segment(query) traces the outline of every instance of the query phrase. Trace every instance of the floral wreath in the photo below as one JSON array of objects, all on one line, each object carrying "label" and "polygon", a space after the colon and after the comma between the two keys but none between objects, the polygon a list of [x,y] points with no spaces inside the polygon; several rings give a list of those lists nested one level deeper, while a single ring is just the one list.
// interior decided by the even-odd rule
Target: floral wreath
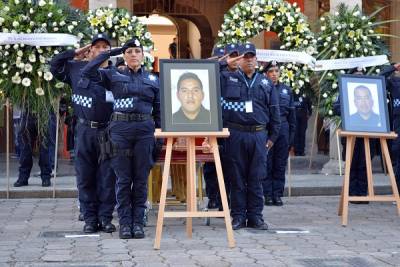
[{"label": "floral wreath", "polygon": [[117,46],[121,46],[135,35],[139,39],[145,53],[144,64],[147,69],[152,69],[152,64],[154,61],[154,57],[149,53],[153,48],[153,43],[151,34],[147,29],[146,25],[141,23],[136,16],[132,16],[126,9],[120,8],[112,8],[111,5],[107,7],[103,7],[93,10],[89,10],[87,16],[87,21],[90,23],[92,35],[99,33],[106,33],[111,39],[115,40]]},{"label": "floral wreath", "polygon": [[[49,113],[53,111],[56,104],[56,99],[65,92],[64,84],[55,80],[49,69],[48,63],[54,55],[58,54],[64,47],[46,46],[32,46],[21,44],[0,45],[0,102],[3,102],[7,97],[14,104],[19,106],[22,110],[35,115],[38,120],[38,128],[40,136],[44,136],[46,132]],[[82,38],[88,25],[80,22],[85,21],[82,13],[69,7],[69,5],[56,3],[51,0],[41,0],[36,2],[31,0],[12,0],[7,3],[0,1],[0,32],[7,33],[66,33],[78,36]]]},{"label": "floral wreath", "polygon": [[[348,58],[381,55],[389,55],[388,49],[381,39],[381,36],[391,36],[389,35],[381,34],[376,31],[378,26],[391,21],[374,22],[374,18],[383,8],[379,9],[369,16],[363,15],[358,6],[350,9],[342,3],[334,14],[328,14],[320,18],[321,26],[317,45],[319,53],[318,60]],[[346,70],[334,70],[321,73],[320,84],[320,110],[323,116],[330,117],[334,115],[333,110],[333,104],[336,100],[339,94],[338,89],[338,78],[340,74],[345,74]],[[371,67],[366,70],[369,75],[375,75],[379,74],[381,70],[376,67]]]},{"label": "floral wreath", "polygon": [[[244,43],[249,39],[257,35],[264,30],[276,32],[282,42],[281,49],[285,50],[303,52],[312,55],[316,53],[316,40],[307,22],[307,18],[302,14],[300,9],[296,3],[292,4],[282,0],[244,0],[232,7],[224,16],[224,21],[218,34],[219,39],[218,44],[223,45],[231,43]],[[308,66],[295,63],[288,63],[281,67],[281,75],[280,80],[293,88],[296,94],[304,93],[304,84],[310,82],[310,76],[313,72]]]}]

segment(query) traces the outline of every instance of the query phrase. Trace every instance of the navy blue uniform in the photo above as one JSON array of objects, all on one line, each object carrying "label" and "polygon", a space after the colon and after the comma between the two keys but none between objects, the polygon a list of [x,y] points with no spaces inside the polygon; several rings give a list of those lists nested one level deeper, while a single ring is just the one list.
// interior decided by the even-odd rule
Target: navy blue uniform
[{"label": "navy blue uniform", "polygon": [[306,132],[308,124],[308,119],[311,115],[312,111],[311,103],[308,97],[302,95],[294,94],[294,102],[296,118],[296,128],[294,138],[294,147],[295,155],[301,156],[305,154],[305,144]]},{"label": "navy blue uniform", "polygon": [[293,144],[294,135],[296,123],[294,101],[291,88],[279,82],[275,87],[275,89],[279,95],[279,105],[281,125],[279,134],[273,146],[269,149],[267,159],[267,174],[263,182],[263,188],[264,196],[272,198],[277,197],[281,197],[283,196],[285,181],[285,169],[287,164],[289,149]]},{"label": "navy blue uniform", "polygon": [[51,71],[57,79],[70,85],[72,89],[72,101],[74,113],[77,117],[75,153],[75,165],[77,176],[77,183],[79,195],[79,200],[83,211],[85,223],[90,224],[97,224],[98,222],[109,223],[112,219],[112,215],[115,205],[115,175],[113,171],[110,167],[110,160],[103,160],[99,162],[100,152],[99,138],[103,136],[112,113],[112,103],[106,101],[106,92],[105,88],[94,82],[92,82],[88,79],[81,79],[81,72],[83,68],[88,62],[82,61],[74,61],[75,50],[68,50],[54,57],[51,63]]},{"label": "navy blue uniform", "polygon": [[113,113],[110,125],[110,137],[113,145],[116,149],[116,153],[110,161],[117,177],[116,187],[117,207],[120,225],[131,227],[137,225],[143,226],[143,221],[147,198],[147,187],[148,175],[153,164],[154,130],[160,127],[160,103],[159,82],[157,77],[149,73],[142,68],[135,72],[128,67],[124,70],[108,69],[97,69],[100,65],[112,55],[121,54],[122,49],[114,49],[109,52],[102,53],[84,68],[83,75],[99,82],[103,86],[112,91],[115,100]]},{"label": "navy blue uniform", "polygon": [[[37,138],[38,138],[37,119],[35,115],[25,112],[21,115],[21,119],[17,137],[20,149],[20,153],[19,162],[20,163],[18,181],[13,185],[16,186],[27,185],[30,175],[33,164],[33,148]],[[43,139],[45,140],[40,140],[39,161],[39,165],[41,172],[41,176],[42,182],[49,182],[51,177],[51,166],[50,162],[49,153],[48,135]]]},{"label": "navy blue uniform", "polygon": [[391,99],[390,104],[390,108],[392,111],[392,117],[391,121],[392,121],[391,129],[396,132],[399,136],[392,142],[391,149],[391,157],[394,168],[395,169],[396,181],[398,187],[400,190],[400,159],[399,155],[400,149],[400,75],[394,75],[395,70],[394,66],[389,66],[384,69],[384,71],[380,74],[386,77],[386,87]]},{"label": "navy blue uniform", "polygon": [[[353,156],[351,165],[350,170],[350,174],[349,195],[354,196],[363,196],[367,195],[368,184],[367,181],[366,163],[364,142],[364,138],[356,138],[353,152]],[[334,104],[333,108],[336,115],[341,115],[340,102],[340,98],[338,97]],[[342,153],[342,157],[345,161],[346,151],[346,139],[341,137],[342,148],[343,146]],[[371,157],[373,154],[373,149],[372,142],[370,139]]]},{"label": "navy blue uniform", "polygon": [[255,73],[250,80],[242,71],[230,72],[221,72],[221,102],[224,126],[230,129],[230,135],[224,144],[225,164],[224,173],[231,182],[231,214],[234,220],[238,220],[242,222],[253,223],[263,222],[262,216],[263,202],[262,180],[265,176],[266,170],[266,160],[267,150],[266,146],[268,138],[267,129],[269,130],[269,139],[275,142],[278,136],[280,124],[279,111],[279,101],[272,82],[259,73]]}]

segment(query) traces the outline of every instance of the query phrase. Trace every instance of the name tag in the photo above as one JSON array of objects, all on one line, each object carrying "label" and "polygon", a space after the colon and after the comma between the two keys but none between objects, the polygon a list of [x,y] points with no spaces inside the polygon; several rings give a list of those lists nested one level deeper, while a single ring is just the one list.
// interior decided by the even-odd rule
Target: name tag
[{"label": "name tag", "polygon": [[246,113],[252,113],[253,111],[253,106],[252,101],[246,101],[245,103]]},{"label": "name tag", "polygon": [[114,99],[113,94],[111,91],[106,91],[106,102],[110,103],[114,103]]}]

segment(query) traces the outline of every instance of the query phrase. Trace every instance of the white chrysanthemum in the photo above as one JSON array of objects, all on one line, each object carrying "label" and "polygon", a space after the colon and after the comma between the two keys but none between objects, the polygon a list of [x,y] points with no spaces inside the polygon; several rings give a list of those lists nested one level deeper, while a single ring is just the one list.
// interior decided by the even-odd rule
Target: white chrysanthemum
[{"label": "white chrysanthemum", "polygon": [[74,28],[74,26],[72,25],[70,25],[67,27],[69,32],[73,32],[72,31]]},{"label": "white chrysanthemum", "polygon": [[46,58],[44,56],[40,55],[39,57],[39,61],[42,63],[45,63],[46,62]]},{"label": "white chrysanthemum", "polygon": [[25,64],[24,68],[25,72],[31,72],[33,69],[32,65],[28,63],[26,64]]},{"label": "white chrysanthemum", "polygon": [[20,84],[21,82],[21,77],[18,75],[14,75],[11,80],[12,80],[12,83],[16,84]]},{"label": "white chrysanthemum", "polygon": [[144,36],[145,36],[146,39],[150,39],[151,37],[151,33],[150,32],[146,32]]},{"label": "white chrysanthemum", "polygon": [[7,63],[3,63],[2,66],[2,68],[6,68],[7,67]]},{"label": "white chrysanthemum", "polygon": [[37,87],[35,91],[37,95],[42,96],[44,95],[44,90],[43,89],[39,87],[38,89]]},{"label": "white chrysanthemum", "polygon": [[333,89],[336,89],[338,87],[337,83],[333,83],[332,86]]},{"label": "white chrysanthemum", "polygon": [[329,110],[328,113],[329,115],[333,115],[333,111],[331,110]]},{"label": "white chrysanthemum", "polygon": [[53,76],[51,72],[45,72],[43,78],[47,81],[49,81],[53,79]]},{"label": "white chrysanthemum", "polygon": [[13,21],[12,26],[15,28],[19,26],[20,25],[19,22],[15,21]]},{"label": "white chrysanthemum", "polygon": [[71,25],[77,26],[79,24],[75,21],[70,22],[73,24]]},{"label": "white chrysanthemum", "polygon": [[7,6],[6,6],[2,9],[6,12],[9,12],[10,10],[11,9]]},{"label": "white chrysanthemum", "polygon": [[323,98],[327,98],[328,94],[327,96],[327,93],[324,93],[323,96]]},{"label": "white chrysanthemum", "polygon": [[0,17],[0,24],[1,26],[4,22],[6,20],[2,17]]},{"label": "white chrysanthemum", "polygon": [[65,21],[61,21],[59,24],[60,26],[64,26],[66,24]]},{"label": "white chrysanthemum", "polygon": [[29,78],[26,78],[22,79],[22,85],[26,87],[29,87],[31,84],[31,80]]},{"label": "white chrysanthemum", "polygon": [[48,16],[50,19],[53,15],[53,13],[51,12],[50,13],[49,11]]},{"label": "white chrysanthemum", "polygon": [[6,68],[4,71],[3,69],[3,74],[6,75],[8,74],[8,70]]},{"label": "white chrysanthemum", "polygon": [[42,0],[40,0],[38,4],[41,8],[43,6],[46,5],[46,1]]},{"label": "white chrysanthemum", "polygon": [[41,77],[43,76],[43,72],[41,71],[37,71],[38,76]]}]

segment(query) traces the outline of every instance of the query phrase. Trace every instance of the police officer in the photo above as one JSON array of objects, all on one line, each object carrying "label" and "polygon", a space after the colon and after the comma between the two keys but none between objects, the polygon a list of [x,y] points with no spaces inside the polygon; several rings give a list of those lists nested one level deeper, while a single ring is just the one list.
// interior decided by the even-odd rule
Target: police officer
[{"label": "police officer", "polygon": [[267,174],[263,182],[263,189],[265,200],[265,205],[269,206],[273,205],[278,206],[284,205],[281,199],[283,195],[285,183],[285,170],[287,163],[289,152],[289,148],[293,146],[293,142],[296,123],[294,101],[292,91],[290,87],[284,84],[279,82],[280,72],[280,68],[276,61],[268,63],[265,69],[265,74],[275,85],[274,89],[279,95],[279,105],[281,126],[278,137],[274,143],[273,147],[269,149],[267,157]]},{"label": "police officer", "polygon": [[20,151],[19,164],[20,164],[18,178],[14,184],[14,188],[15,187],[27,186],[33,164],[33,147],[36,141],[39,137],[40,145],[39,156],[39,160],[40,174],[42,182],[42,187],[49,187],[51,184],[50,180],[51,176],[51,169],[48,139],[49,141],[49,132],[47,132],[47,136],[40,138],[37,128],[38,124],[36,115],[26,110],[22,113],[18,133],[18,142],[20,147]]},{"label": "police officer", "polygon": [[[112,91],[115,101],[109,129],[114,151],[111,163],[117,177],[116,187],[117,207],[120,227],[119,234],[120,239],[137,238],[145,238],[143,227],[147,196],[147,181],[150,170],[153,164],[152,154],[155,141],[154,136],[155,127],[160,127],[160,101],[159,82],[157,77],[145,71],[141,65],[144,56],[142,44],[135,36],[123,46],[101,54],[84,68],[83,76],[98,81]],[[97,68],[106,60],[122,53],[127,66],[124,70],[108,69]]]},{"label": "police officer", "polygon": [[398,155],[400,151],[400,62],[386,67],[384,69],[380,74],[386,77],[386,87],[391,97],[392,121],[392,129],[399,135],[393,142],[391,147],[393,163],[395,171],[396,181],[399,191],[400,189],[400,156]]},{"label": "police officer", "polygon": [[[220,198],[219,189],[217,179],[217,175],[215,166],[214,162],[206,162],[203,167],[205,183],[206,183],[206,193],[209,200],[207,207],[211,209],[219,208],[222,211],[222,204]],[[220,64],[221,71],[229,71],[233,72],[238,70],[238,61],[229,61],[224,60],[224,56],[229,59],[238,57],[239,53],[239,44],[228,44],[223,48],[214,47],[212,58],[217,58],[221,59]],[[226,176],[224,181],[228,199],[228,204],[230,197],[230,183]],[[225,139],[219,139],[218,142],[220,147],[222,147]],[[224,161],[224,155],[220,156],[223,163]]]},{"label": "police officer", "polygon": [[[366,196],[368,187],[367,180],[366,163],[364,146],[364,142],[363,138],[356,138],[353,152],[353,156],[351,165],[350,169],[350,173],[349,196]],[[339,95],[334,104],[333,108],[336,115],[341,115],[340,103]],[[349,71],[348,74],[360,75],[364,75],[364,68],[354,68]],[[343,147],[342,152],[342,158],[345,159],[346,151],[346,139],[342,137],[341,142]],[[355,204],[367,204],[370,202],[362,201],[350,201],[350,203]],[[374,146],[370,145],[371,149],[371,157],[373,154],[373,147]]]},{"label": "police officer", "polygon": [[[263,191],[261,181],[265,177],[267,148],[271,147],[276,140],[279,132],[280,125],[278,96],[272,82],[267,78],[256,71],[257,62],[255,45],[248,43],[240,46],[240,52],[239,71],[235,72],[222,71],[221,76],[221,99],[224,127],[229,128],[230,134],[225,143],[224,147],[226,158],[224,173],[231,182],[231,212],[233,229],[237,230],[244,227],[249,227],[262,230],[268,229],[268,225],[264,222],[262,213],[263,207]],[[267,136],[267,128],[269,132]]]},{"label": "police officer", "polygon": [[312,107],[310,99],[304,93],[303,95],[293,93],[296,119],[296,125],[294,137],[294,152],[296,156],[305,156],[305,144],[306,132],[308,124],[308,120],[312,113]]},{"label": "police officer", "polygon": [[[105,34],[98,34],[93,37],[91,44],[76,50],[68,50],[55,56],[51,62],[51,71],[56,78],[70,85],[73,91],[72,98],[74,112],[77,118],[76,133],[75,156],[75,164],[77,175],[77,181],[79,200],[85,223],[83,230],[86,233],[92,233],[101,230],[110,233],[116,230],[115,226],[111,223],[112,219],[112,215],[115,205],[115,176],[110,166],[110,161],[105,159],[99,161],[100,153],[100,147],[99,140],[105,133],[112,111],[112,100],[106,92],[105,88],[95,82],[91,82],[80,78],[82,69],[88,62],[80,60],[74,60],[74,58],[81,58],[86,55],[89,60],[94,59],[99,53],[110,50],[110,42]],[[108,68],[108,61],[103,61],[99,67]]]}]

